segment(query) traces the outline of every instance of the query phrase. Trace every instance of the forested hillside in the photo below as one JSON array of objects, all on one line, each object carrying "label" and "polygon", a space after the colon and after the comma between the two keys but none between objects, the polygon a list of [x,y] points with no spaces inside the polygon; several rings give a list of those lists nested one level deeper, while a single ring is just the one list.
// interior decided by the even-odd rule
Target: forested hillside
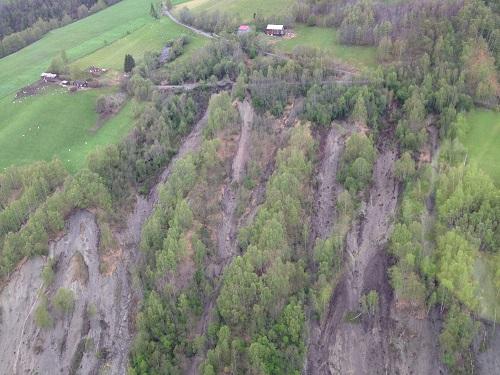
[{"label": "forested hillside", "polygon": [[[84,166],[70,174],[59,160],[6,168],[0,175],[0,331],[0,373],[36,372],[138,374],[489,374],[500,373],[500,332],[497,328],[500,299],[500,190],[497,165],[485,165],[500,139],[477,136],[476,129],[498,135],[500,87],[500,10],[496,2],[483,0],[413,1],[344,0],[296,0],[284,8],[271,1],[258,11],[247,1],[195,1],[148,8],[152,19],[168,16],[168,27],[183,28],[193,34],[165,41],[165,49],[147,52],[141,59],[124,54],[124,72],[113,72],[114,91],[98,96],[96,112],[111,113],[119,97],[131,103],[132,130],[121,141],[89,151]],[[264,35],[268,23],[285,25],[285,36]],[[351,66],[347,58],[361,49],[374,55]],[[251,32],[235,33],[242,19],[249,22]],[[323,36],[313,46],[304,37]],[[189,44],[200,37],[207,40],[191,49]],[[286,41],[295,43],[293,48],[282,48]],[[113,44],[99,53],[112,53]]]}]

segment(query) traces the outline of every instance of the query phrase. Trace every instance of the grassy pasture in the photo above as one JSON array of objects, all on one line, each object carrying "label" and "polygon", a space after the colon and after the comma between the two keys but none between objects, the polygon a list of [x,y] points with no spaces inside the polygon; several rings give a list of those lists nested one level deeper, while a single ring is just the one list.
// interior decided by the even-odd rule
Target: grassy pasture
[{"label": "grassy pasture", "polygon": [[12,93],[38,79],[41,72],[47,68],[52,58],[65,49],[69,59],[73,61],[83,57],[141,28],[148,23],[152,22],[149,12],[150,1],[144,0],[124,0],[93,15],[50,32],[40,40],[13,54],[0,59],[0,98]]},{"label": "grassy pasture", "polygon": [[125,54],[132,54],[136,60],[140,60],[146,51],[161,51],[166,42],[182,34],[190,35],[191,39],[191,43],[186,47],[185,54],[201,46],[208,40],[196,35],[187,29],[175,23],[168,18],[164,17],[159,20],[153,20],[135,31],[96,51],[72,63],[82,69],[92,65],[102,66],[107,68],[119,70],[123,69],[123,61]]},{"label": "grassy pasture", "polygon": [[[122,2],[87,18],[51,32],[42,39],[13,55],[0,59],[0,169],[15,164],[25,164],[38,160],[49,160],[55,157],[60,158],[70,171],[75,171],[83,165],[87,154],[98,146],[119,141],[133,127],[132,104],[128,104],[115,116],[109,120],[96,132],[90,131],[96,123],[95,103],[98,95],[112,91],[111,89],[88,90],[72,94],[61,88],[49,88],[42,94],[24,99],[20,102],[13,102],[14,92],[38,79],[40,72],[47,68],[52,58],[64,49],[74,65],[83,68],[94,65],[121,70],[123,65],[123,58],[126,53],[132,53],[139,61],[146,51],[159,51],[167,40],[174,38],[183,33],[193,36],[185,52],[187,54],[207,41],[203,38],[192,35],[189,31],[166,18],[155,20],[149,16],[149,2],[142,0],[123,0]],[[109,76],[117,76],[117,72],[109,72]]]},{"label": "grassy pasture", "polygon": [[291,7],[295,2],[295,0],[193,0],[176,6],[175,9],[177,11],[183,7],[185,7],[197,13],[213,11],[218,10],[218,11],[231,13],[240,16],[243,22],[249,22],[253,20],[254,13],[263,16],[282,15],[288,12]]},{"label": "grassy pasture", "polygon": [[292,31],[296,34],[295,38],[279,40],[276,45],[278,49],[287,52],[291,52],[296,46],[304,46],[315,47],[327,52],[336,58],[342,61],[359,67],[364,66],[374,66],[376,62],[375,48],[371,47],[351,46],[342,45],[339,41],[338,33],[334,28],[318,27],[310,27],[303,25],[296,25]]},{"label": "grassy pasture", "polygon": [[469,129],[467,133],[461,140],[467,149],[470,162],[476,164],[488,174],[489,174],[497,186],[500,186],[500,113],[493,111],[481,109],[477,109],[467,113],[466,118]]},{"label": "grassy pasture", "polygon": [[132,117],[131,105],[127,104],[117,115],[103,125],[99,130],[92,132],[97,120],[95,109],[96,98],[101,94],[110,92],[110,88],[82,91],[72,94],[61,88],[48,88],[44,94],[24,99],[20,102],[13,103],[9,97],[0,100],[3,124],[0,128],[0,168],[2,169],[13,164],[25,164],[40,160],[50,160],[54,157],[60,158],[70,171],[74,171],[83,165],[87,153],[97,146],[117,142],[126,134],[133,124]]}]

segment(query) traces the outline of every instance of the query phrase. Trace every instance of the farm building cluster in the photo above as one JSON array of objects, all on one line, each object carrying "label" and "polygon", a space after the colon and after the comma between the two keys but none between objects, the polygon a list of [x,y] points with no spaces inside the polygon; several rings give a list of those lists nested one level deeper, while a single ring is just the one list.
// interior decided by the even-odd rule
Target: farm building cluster
[{"label": "farm building cluster", "polygon": [[282,25],[268,24],[266,28],[265,32],[267,35],[276,36],[281,36],[285,35],[285,30],[284,25]]},{"label": "farm building cluster", "polygon": [[67,88],[71,92],[86,88],[96,88],[101,86],[101,82],[97,79],[101,74],[105,73],[107,69],[91,66],[86,70],[87,74],[87,79],[71,79],[66,75],[62,75],[51,72],[42,72],[39,80],[28,86],[24,87],[16,93],[16,99],[37,95],[42,90],[50,86],[57,85]]},{"label": "farm building cluster", "polygon": [[54,73],[47,73],[45,72],[41,74],[41,80],[45,83],[57,83],[63,86],[73,86],[79,88],[89,87],[89,81],[85,80],[70,80],[62,79],[58,74]]}]

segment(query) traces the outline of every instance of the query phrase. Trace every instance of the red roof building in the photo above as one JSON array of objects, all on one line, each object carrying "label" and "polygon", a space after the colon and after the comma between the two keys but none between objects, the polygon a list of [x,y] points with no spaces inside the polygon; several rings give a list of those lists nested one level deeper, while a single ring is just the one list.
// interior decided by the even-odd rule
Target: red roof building
[{"label": "red roof building", "polygon": [[251,31],[251,30],[250,26],[246,25],[243,25],[239,26],[238,30],[238,34],[241,34],[246,33]]}]

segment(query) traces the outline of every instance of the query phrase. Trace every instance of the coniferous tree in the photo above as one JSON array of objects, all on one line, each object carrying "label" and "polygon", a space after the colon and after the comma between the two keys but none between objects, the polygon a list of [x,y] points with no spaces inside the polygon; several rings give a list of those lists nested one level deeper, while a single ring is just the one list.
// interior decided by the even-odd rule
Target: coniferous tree
[{"label": "coniferous tree", "polygon": [[128,54],[125,55],[124,66],[124,72],[127,73],[131,72],[132,70],[135,66],[135,61],[132,55]]}]

